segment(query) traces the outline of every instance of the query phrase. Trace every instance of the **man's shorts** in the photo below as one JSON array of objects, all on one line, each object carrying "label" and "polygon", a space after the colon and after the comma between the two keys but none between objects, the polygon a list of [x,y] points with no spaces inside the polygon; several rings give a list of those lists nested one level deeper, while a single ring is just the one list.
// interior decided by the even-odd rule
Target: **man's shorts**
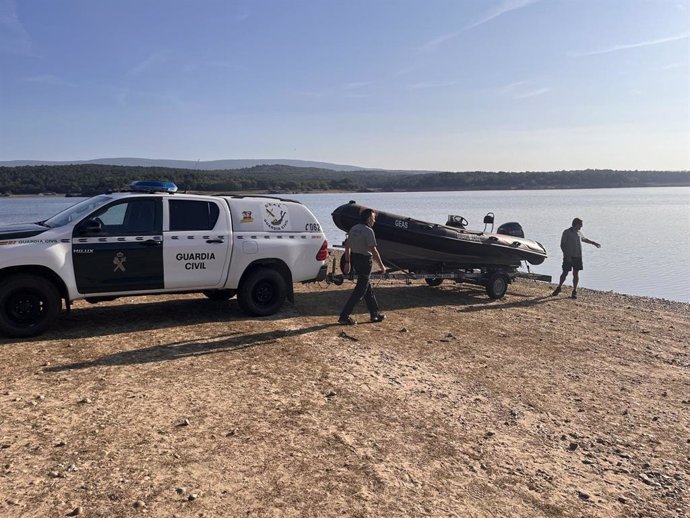
[{"label": "man's shorts", "polygon": [[562,269],[564,272],[568,272],[572,270],[577,271],[583,270],[582,257],[572,257],[568,258],[563,258]]}]

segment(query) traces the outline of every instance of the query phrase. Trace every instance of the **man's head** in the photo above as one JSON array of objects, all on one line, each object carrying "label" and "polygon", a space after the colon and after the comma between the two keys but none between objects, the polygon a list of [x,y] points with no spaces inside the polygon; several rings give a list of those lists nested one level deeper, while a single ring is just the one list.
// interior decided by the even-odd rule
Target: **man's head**
[{"label": "man's head", "polygon": [[572,227],[578,230],[581,229],[583,225],[583,221],[579,218],[574,218],[572,222]]},{"label": "man's head", "polygon": [[364,209],[360,214],[360,223],[365,224],[371,227],[374,225],[376,217],[376,212],[372,209]]}]

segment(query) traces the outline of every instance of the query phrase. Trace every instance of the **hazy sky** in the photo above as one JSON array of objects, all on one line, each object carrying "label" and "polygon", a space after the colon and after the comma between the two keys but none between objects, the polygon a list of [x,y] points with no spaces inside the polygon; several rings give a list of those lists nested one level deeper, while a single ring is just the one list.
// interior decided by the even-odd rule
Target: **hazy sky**
[{"label": "hazy sky", "polygon": [[386,168],[448,170],[547,170],[593,168],[640,169],[690,169],[690,0],[6,0],[0,0],[0,159],[70,160],[120,156],[198,160],[237,158],[290,158]]}]

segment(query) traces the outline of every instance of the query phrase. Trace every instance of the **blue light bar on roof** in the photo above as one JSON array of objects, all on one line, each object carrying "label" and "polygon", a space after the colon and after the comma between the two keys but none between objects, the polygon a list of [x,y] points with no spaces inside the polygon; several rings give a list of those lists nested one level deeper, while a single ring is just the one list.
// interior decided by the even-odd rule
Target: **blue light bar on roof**
[{"label": "blue light bar on roof", "polygon": [[143,192],[160,192],[175,193],[178,189],[175,183],[168,181],[135,181],[130,183],[130,187],[132,191]]}]

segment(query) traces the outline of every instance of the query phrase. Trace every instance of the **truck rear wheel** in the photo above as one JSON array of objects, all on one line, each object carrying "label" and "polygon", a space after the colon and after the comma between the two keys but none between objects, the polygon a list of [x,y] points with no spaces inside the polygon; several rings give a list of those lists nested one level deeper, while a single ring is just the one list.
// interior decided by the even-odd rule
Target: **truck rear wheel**
[{"label": "truck rear wheel", "polygon": [[11,337],[28,337],[41,334],[55,321],[61,308],[61,297],[55,285],[42,277],[28,274],[13,275],[0,283],[0,332]]},{"label": "truck rear wheel", "polygon": [[425,278],[426,285],[433,287],[438,286],[442,284],[444,279],[442,278],[432,277]]},{"label": "truck rear wheel", "polygon": [[238,293],[238,303],[241,309],[246,313],[253,316],[265,316],[274,314],[281,308],[284,303],[287,293],[287,287],[285,279],[278,271],[268,268],[259,268],[248,274],[241,284]]},{"label": "truck rear wheel", "polygon": [[497,272],[489,276],[486,286],[486,291],[489,297],[493,299],[499,299],[503,298],[507,290],[508,282],[507,275]]}]

